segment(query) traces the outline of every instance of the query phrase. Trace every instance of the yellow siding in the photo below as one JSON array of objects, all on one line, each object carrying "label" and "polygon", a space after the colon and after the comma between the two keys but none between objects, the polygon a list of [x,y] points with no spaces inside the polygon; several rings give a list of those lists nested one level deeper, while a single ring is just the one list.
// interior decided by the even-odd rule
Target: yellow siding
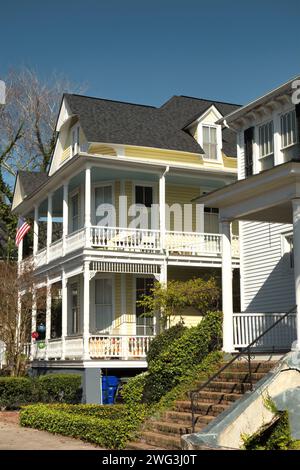
[{"label": "yellow siding", "polygon": [[133,294],[134,282],[134,278],[132,274],[126,274],[126,283],[125,281],[126,289],[126,314],[128,315],[132,315],[136,312],[133,311]]},{"label": "yellow siding", "polygon": [[89,147],[89,153],[96,154],[107,155],[111,156],[115,156],[117,155],[115,149],[111,147],[100,144],[91,144]]},{"label": "yellow siding", "polygon": [[[133,193],[132,195],[133,187],[133,183],[130,181],[126,181],[125,184],[125,194],[127,197],[127,211],[129,208],[133,203]],[[127,214],[127,223],[129,223],[131,218]]]},{"label": "yellow siding", "polygon": [[125,147],[125,156],[142,159],[149,160],[180,163],[186,164],[203,165],[203,161],[200,154],[193,153],[183,152],[172,150],[155,149],[151,148],[137,147],[131,147],[127,146],[129,147]]},{"label": "yellow siding", "polygon": [[121,315],[121,283],[120,274],[116,273],[114,276],[114,280],[115,298],[115,319],[114,317],[115,322],[115,326],[117,329],[120,325]]},{"label": "yellow siding", "polygon": [[62,156],[61,160],[63,161],[70,157],[71,153],[71,146],[67,147],[64,151],[63,149]]},{"label": "yellow siding", "polygon": [[[184,211],[184,204],[190,204],[193,199],[200,195],[200,188],[195,187],[191,187],[172,185],[166,185],[166,203],[170,206],[177,203],[181,205],[182,209],[182,215]],[[196,202],[191,203],[193,207],[192,216],[192,231],[196,230]],[[174,219],[171,215],[170,226],[170,230],[174,230]],[[182,230],[183,228],[183,219],[182,222]]]},{"label": "yellow siding", "polygon": [[120,183],[119,181],[115,181],[114,186],[114,196],[115,202],[116,220],[116,224],[118,227],[119,223],[119,216],[120,218],[119,209],[119,205],[120,187]]},{"label": "yellow siding", "polygon": [[236,158],[227,156],[223,154],[223,163],[225,168],[232,169],[237,169],[237,160]]}]

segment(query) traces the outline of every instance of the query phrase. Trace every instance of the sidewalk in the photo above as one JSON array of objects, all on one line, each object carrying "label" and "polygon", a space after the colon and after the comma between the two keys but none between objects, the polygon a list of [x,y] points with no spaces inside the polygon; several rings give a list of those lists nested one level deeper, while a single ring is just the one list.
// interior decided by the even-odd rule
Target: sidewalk
[{"label": "sidewalk", "polygon": [[18,425],[18,412],[0,412],[0,450],[101,450],[100,448],[73,438],[50,434],[50,433],[29,428],[23,428]]}]

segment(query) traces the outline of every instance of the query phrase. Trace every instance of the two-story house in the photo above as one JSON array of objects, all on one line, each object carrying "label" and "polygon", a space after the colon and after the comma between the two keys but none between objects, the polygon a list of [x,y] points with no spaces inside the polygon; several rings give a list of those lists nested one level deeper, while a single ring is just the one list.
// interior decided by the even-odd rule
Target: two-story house
[{"label": "two-story house", "polygon": [[[38,373],[75,370],[82,373],[86,402],[99,401],[99,373],[128,376],[146,368],[146,354],[149,343],[159,328],[159,320],[147,317],[137,301],[150,290],[155,280],[165,284],[169,278],[181,280],[221,272],[222,237],[219,232],[218,209],[206,208],[195,200],[198,196],[229,184],[237,178],[235,133],[218,123],[221,118],[239,108],[235,105],[176,95],[159,108],[76,95],[67,94],[63,97],[57,121],[57,141],[48,173],[19,172],[15,186],[13,205],[13,212],[33,221],[33,239],[32,254],[25,249],[25,242],[19,246],[20,269],[25,259],[33,261],[35,281],[35,289],[46,289],[46,301],[44,307],[37,305],[35,292],[33,296],[32,321],[32,332],[40,331],[38,340],[33,338],[28,346],[32,368]],[[233,224],[232,230],[235,243],[233,253],[233,267],[239,269],[238,237]],[[197,312],[189,311],[183,317],[188,326],[200,321]]]},{"label": "two-story house", "polygon": [[[238,181],[234,184],[223,188],[199,199],[199,202],[219,208],[223,237],[223,301],[224,323],[224,350],[231,351],[246,346],[297,304],[296,311],[288,315],[273,329],[256,344],[257,350],[281,351],[290,349],[294,341],[300,342],[300,142],[300,108],[297,91],[300,81],[294,79],[230,114],[222,120],[223,126],[235,131],[237,135]],[[240,231],[241,265],[241,313],[234,313],[232,305],[231,263],[229,222],[239,221]]]}]

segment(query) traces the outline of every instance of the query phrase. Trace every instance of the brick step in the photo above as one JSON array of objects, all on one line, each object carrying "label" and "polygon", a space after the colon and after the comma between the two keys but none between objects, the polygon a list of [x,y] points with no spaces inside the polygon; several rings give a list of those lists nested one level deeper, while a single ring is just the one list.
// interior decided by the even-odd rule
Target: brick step
[{"label": "brick step", "polygon": [[[254,372],[261,372],[266,373],[273,368],[276,364],[276,362],[267,361],[263,362],[261,362],[251,361],[251,371]],[[248,372],[249,366],[248,367],[248,362],[243,360],[244,361],[237,361],[233,363],[229,366],[227,370],[230,371],[243,371]],[[221,363],[220,368],[226,365],[226,363]]]},{"label": "brick step", "polygon": [[[150,420],[148,421],[145,430],[148,430],[160,433],[166,434],[177,435],[189,434],[192,432],[192,428],[191,417],[189,422],[187,421],[184,423],[176,423],[168,421],[160,420],[162,421]],[[201,431],[206,425],[200,425],[198,421],[194,431],[198,432]]]},{"label": "brick step", "polygon": [[[230,403],[234,402],[241,397],[241,394],[235,393],[225,393],[217,391],[205,390],[205,389],[198,392],[197,391],[196,399],[202,402],[215,403]],[[189,396],[187,393],[187,397],[189,400]]]},{"label": "brick step", "polygon": [[[229,404],[230,403],[216,404],[198,401],[196,401],[195,404],[195,410],[197,414],[216,416],[221,413],[226,409],[228,408]],[[181,401],[177,401],[175,404],[175,409],[179,411],[191,412],[191,403],[192,402],[183,400]]]},{"label": "brick step", "polygon": [[[226,381],[222,382],[223,381],[212,381],[206,386],[204,390],[206,391],[210,391],[228,393],[232,393],[241,395],[247,391],[251,391],[251,387],[250,383],[238,383]],[[199,389],[201,387],[200,386],[204,384],[204,382],[202,382],[198,384]]]},{"label": "brick step", "polygon": [[[235,372],[237,371],[232,372],[228,371],[223,371],[225,372],[220,373],[216,380],[226,381],[233,382],[243,383],[245,382],[249,383],[249,376],[248,372]],[[258,381],[264,377],[266,375],[263,373],[252,373],[252,382],[254,383]]]},{"label": "brick step", "polygon": [[[187,426],[190,425],[192,417],[190,412],[170,411],[166,411],[162,417],[163,420],[168,420],[169,422],[173,422]],[[198,419],[197,420],[198,425],[205,426],[209,424],[214,418],[214,416],[204,415],[200,415],[198,414],[194,416]]]},{"label": "brick step", "polygon": [[174,450],[181,449],[181,440],[179,435],[175,436],[171,435],[167,435],[162,433],[150,431],[143,431],[140,435],[140,437],[141,441],[146,443],[147,445],[159,447],[160,446],[166,449]]},{"label": "brick step", "polygon": [[165,450],[164,448],[160,447],[153,446],[149,445],[144,442],[138,441],[132,441],[134,442],[129,442],[127,445],[126,450]]}]

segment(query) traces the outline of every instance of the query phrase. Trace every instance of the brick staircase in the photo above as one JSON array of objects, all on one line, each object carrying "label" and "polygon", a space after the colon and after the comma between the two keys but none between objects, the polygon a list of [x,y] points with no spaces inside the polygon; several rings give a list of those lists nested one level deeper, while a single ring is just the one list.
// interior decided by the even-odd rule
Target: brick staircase
[{"label": "brick staircase", "polygon": [[[243,395],[246,391],[250,390],[248,367],[248,363],[244,361],[234,363],[230,366],[200,392],[196,405],[196,432],[203,430],[217,416],[224,411]],[[176,401],[172,409],[163,413],[159,419],[149,419],[144,425],[139,437],[138,441],[131,442],[127,445],[127,449],[142,450],[161,450],[170,449],[174,450],[181,449],[181,435],[191,433],[191,405],[188,393],[182,400]],[[252,382],[254,384],[264,377],[267,372],[275,366],[276,362],[262,362],[252,361]],[[199,382],[194,389],[201,386],[202,382]]]}]

